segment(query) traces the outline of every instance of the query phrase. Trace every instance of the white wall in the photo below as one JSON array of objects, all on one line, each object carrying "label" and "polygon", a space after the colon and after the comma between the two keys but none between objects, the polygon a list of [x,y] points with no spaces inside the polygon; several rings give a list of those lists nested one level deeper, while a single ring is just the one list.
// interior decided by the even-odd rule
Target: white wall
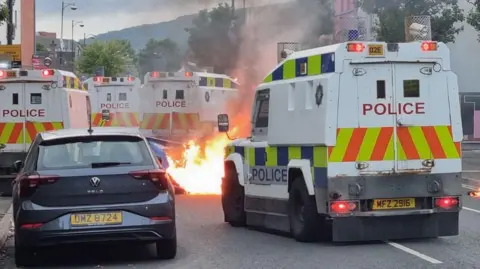
[{"label": "white wall", "polygon": [[[480,92],[479,78],[480,76],[480,42],[477,40],[478,34],[468,23],[464,23],[464,31],[457,36],[455,43],[448,44],[451,50],[451,62],[452,70],[458,75],[459,89],[463,92]],[[459,0],[459,7],[464,10],[466,16],[472,5],[463,0]]]},{"label": "white wall", "polygon": [[[20,12],[21,0],[14,0],[13,23],[16,24],[15,35],[13,40],[13,44],[19,44],[21,43],[20,22]],[[6,36],[7,34],[7,30],[6,23],[3,23],[0,27],[0,41],[2,45],[7,44],[7,40]],[[6,3],[6,0],[0,0],[1,3]]]}]

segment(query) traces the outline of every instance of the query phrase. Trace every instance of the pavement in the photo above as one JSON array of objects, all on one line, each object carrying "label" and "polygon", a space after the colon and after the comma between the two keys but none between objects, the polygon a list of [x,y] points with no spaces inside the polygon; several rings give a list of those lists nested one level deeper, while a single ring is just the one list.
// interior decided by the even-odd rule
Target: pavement
[{"label": "pavement", "polygon": [[[316,243],[311,244],[299,243],[288,237],[242,228],[234,228],[224,223],[219,196],[178,196],[177,201],[178,257],[172,261],[160,261],[154,259],[154,246],[125,245],[103,246],[81,246],[46,250],[43,254],[45,264],[43,268],[56,269],[78,268],[153,269],[161,268],[168,269],[212,269],[216,268],[235,269],[283,269],[339,268],[378,269],[475,268],[480,268],[480,200],[465,195],[463,199],[463,209],[460,214],[460,234],[457,236],[423,240],[402,240],[398,241],[346,244]],[[464,181],[465,194],[469,189],[471,184],[480,184],[480,153],[464,157],[464,169],[471,178]],[[4,249],[4,256],[0,264],[0,268],[15,269],[13,258],[13,239],[9,238]]]}]

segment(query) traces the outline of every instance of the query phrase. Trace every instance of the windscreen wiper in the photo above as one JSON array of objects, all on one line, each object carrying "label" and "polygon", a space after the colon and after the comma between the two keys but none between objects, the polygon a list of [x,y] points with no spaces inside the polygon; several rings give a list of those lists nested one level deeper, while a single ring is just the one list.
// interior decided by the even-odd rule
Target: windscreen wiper
[{"label": "windscreen wiper", "polygon": [[117,166],[127,164],[132,164],[129,162],[94,162],[96,163],[91,163],[91,167],[94,168],[100,168],[104,167]]}]

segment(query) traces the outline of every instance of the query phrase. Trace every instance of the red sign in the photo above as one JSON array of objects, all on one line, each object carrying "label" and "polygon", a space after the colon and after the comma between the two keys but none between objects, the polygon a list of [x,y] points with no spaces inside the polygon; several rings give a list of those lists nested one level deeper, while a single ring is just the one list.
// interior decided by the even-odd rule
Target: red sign
[{"label": "red sign", "polygon": [[101,103],[100,105],[100,109],[128,109],[130,108],[129,103]]},{"label": "red sign", "polygon": [[2,110],[2,113],[3,117],[9,116],[12,117],[45,117],[45,109],[30,109],[26,110]]},{"label": "red sign", "polygon": [[177,108],[185,108],[186,106],[186,101],[157,101],[156,103],[156,107],[160,107]]},{"label": "red sign", "polygon": [[421,102],[419,103],[399,103],[395,106],[391,104],[385,104],[381,103],[377,104],[363,104],[363,110],[362,112],[364,116],[367,112],[371,112],[377,115],[404,115],[421,114],[425,114],[425,103]]}]

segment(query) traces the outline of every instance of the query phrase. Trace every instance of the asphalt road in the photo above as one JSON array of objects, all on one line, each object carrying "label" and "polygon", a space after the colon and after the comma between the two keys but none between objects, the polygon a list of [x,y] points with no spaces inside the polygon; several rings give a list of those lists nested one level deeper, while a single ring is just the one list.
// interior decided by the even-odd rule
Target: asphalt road
[{"label": "asphalt road", "polygon": [[[178,223],[179,253],[175,261],[158,261],[153,258],[154,246],[85,246],[67,249],[48,249],[45,254],[45,268],[114,268],[119,269],[126,268],[147,269],[168,268],[183,269],[221,268],[230,269],[268,269],[337,268],[382,269],[407,268],[411,269],[440,268],[480,268],[480,200],[464,197],[464,209],[461,213],[460,236],[426,240],[416,240],[339,245],[324,243],[306,244],[298,243],[289,238],[242,228],[233,228],[223,222],[219,197],[211,196],[178,196]],[[464,159],[464,170],[470,171],[472,180],[477,175],[480,180],[480,172],[474,171],[478,165],[480,169],[480,153]],[[13,261],[13,241],[7,243],[3,259],[0,263],[0,268],[12,269],[16,268]]]}]

